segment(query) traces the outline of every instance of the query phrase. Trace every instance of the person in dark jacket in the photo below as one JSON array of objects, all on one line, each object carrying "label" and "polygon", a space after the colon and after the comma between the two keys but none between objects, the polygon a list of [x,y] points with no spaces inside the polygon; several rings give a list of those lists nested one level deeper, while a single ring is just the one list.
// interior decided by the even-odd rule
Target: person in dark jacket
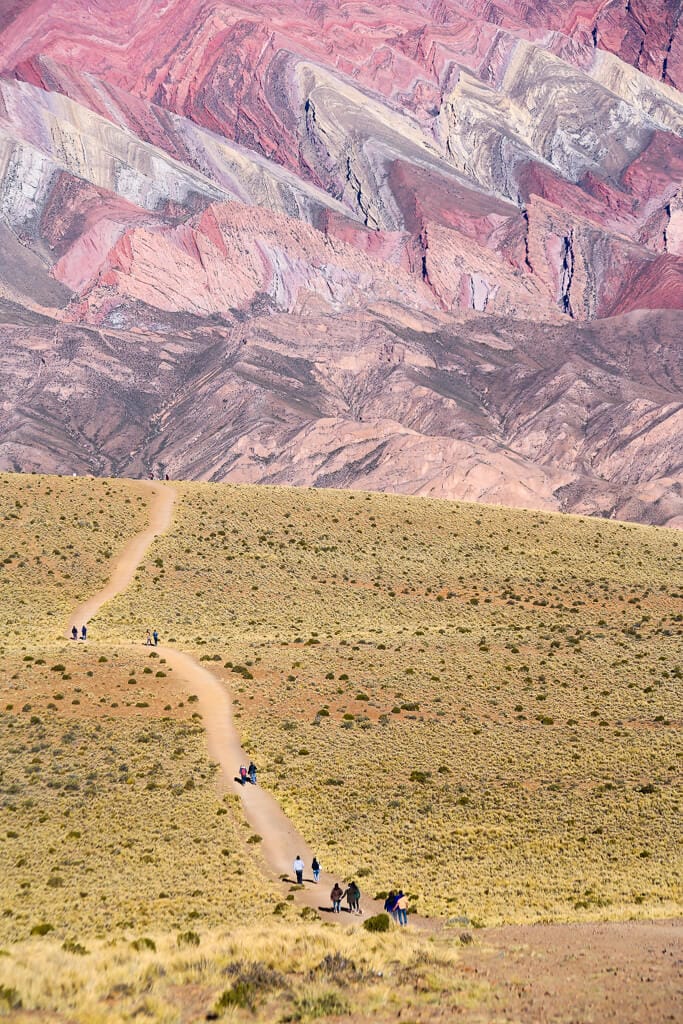
[{"label": "person in dark jacket", "polygon": [[396,916],[396,900],[397,898],[396,893],[393,889],[388,895],[384,903],[384,909],[394,920]]},{"label": "person in dark jacket", "polygon": [[350,913],[355,914],[360,914],[360,897],[361,895],[360,890],[356,882],[352,881],[347,888],[344,895],[346,897]]},{"label": "person in dark jacket", "polygon": [[341,903],[344,893],[338,882],[336,882],[330,894],[330,897],[332,904],[333,913],[341,913]]},{"label": "person in dark jacket", "polygon": [[319,882],[321,867],[318,857],[314,855],[311,866],[313,875],[313,879],[315,883]]}]

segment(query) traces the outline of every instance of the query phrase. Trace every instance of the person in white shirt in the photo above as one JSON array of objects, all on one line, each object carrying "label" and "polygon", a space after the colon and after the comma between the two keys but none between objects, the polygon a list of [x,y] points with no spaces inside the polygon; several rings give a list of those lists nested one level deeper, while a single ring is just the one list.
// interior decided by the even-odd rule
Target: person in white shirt
[{"label": "person in white shirt", "polygon": [[293,863],[293,869],[295,873],[296,877],[297,884],[303,884],[303,874],[305,866],[304,862],[298,854]]}]

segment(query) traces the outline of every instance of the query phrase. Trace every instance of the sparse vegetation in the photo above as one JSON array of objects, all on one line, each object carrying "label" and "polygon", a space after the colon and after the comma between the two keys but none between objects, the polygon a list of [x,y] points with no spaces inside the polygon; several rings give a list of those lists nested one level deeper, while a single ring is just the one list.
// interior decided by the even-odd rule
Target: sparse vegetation
[{"label": "sparse vegetation", "polygon": [[[682,593],[679,533],[581,518],[380,495],[180,484],[174,527],[152,547],[136,584],[107,608],[101,628],[114,640],[131,621],[145,621],[162,600],[164,618],[179,646],[215,660],[212,670],[233,689],[237,726],[261,765],[260,778],[320,852],[324,862],[350,878],[360,862],[373,866],[368,885],[380,891],[402,883],[419,911],[440,915],[465,912],[488,923],[511,920],[669,913],[681,896],[680,832],[675,824],[680,817],[679,695]],[[155,558],[163,559],[164,581],[152,585]]]},{"label": "sparse vegetation", "polygon": [[[683,586],[679,534],[621,524],[374,495],[182,484],[172,530],[153,545],[130,588],[96,617],[96,646],[59,639],[69,609],[107,578],[111,557],[144,521],[146,492],[133,483],[9,478],[11,550],[5,596],[4,697],[0,723],[0,938],[10,949],[0,960],[0,1007],[15,1012],[54,1011],[74,1020],[147,1018],[174,1020],[178,988],[191,985],[202,1017],[301,1021],[381,1006],[421,1019],[490,1005],[490,987],[454,973],[467,928],[513,920],[651,917],[675,913],[681,897],[680,687]],[[419,936],[378,914],[353,934],[315,922],[260,872],[261,838],[245,824],[236,799],[218,793],[215,766],[208,758],[197,701],[158,652],[121,647],[152,622],[230,687],[236,724],[265,784],[338,878],[360,878],[366,895],[403,885],[412,910],[449,921],[442,936]],[[97,505],[97,518],[75,519],[80,487]],[[80,565],[54,580],[64,552]]]},{"label": "sparse vegetation", "polygon": [[[244,921],[255,913],[269,913],[275,898],[245,846],[251,834],[232,800],[224,801],[215,787],[216,767],[207,757],[201,727],[192,722],[190,708],[164,712],[162,707],[171,693],[177,706],[183,689],[171,681],[160,688],[151,681],[144,690],[144,709],[128,697],[126,678],[132,666],[142,667],[146,656],[112,651],[107,665],[100,665],[94,652],[62,642],[70,676],[68,696],[79,691],[80,705],[65,700],[48,712],[50,668],[28,668],[22,660],[6,658],[13,692],[29,696],[34,714],[17,710],[0,714],[0,837],[0,868],[3,880],[0,925],[0,941],[11,942],[54,931],[63,941],[76,944],[109,934],[145,929],[184,928],[187,936],[198,926],[213,928],[227,920]],[[147,942],[140,930],[130,940]]]}]

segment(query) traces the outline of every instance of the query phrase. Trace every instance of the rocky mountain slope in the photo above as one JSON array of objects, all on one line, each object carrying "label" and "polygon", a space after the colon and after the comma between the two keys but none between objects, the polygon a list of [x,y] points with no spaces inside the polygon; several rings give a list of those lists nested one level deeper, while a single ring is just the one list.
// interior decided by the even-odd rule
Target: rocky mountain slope
[{"label": "rocky mountain slope", "polygon": [[0,13],[0,358],[0,467],[137,474],[351,486],[448,496],[681,524],[683,253],[683,27],[680,2],[407,0],[382,3],[198,0],[9,0]]}]

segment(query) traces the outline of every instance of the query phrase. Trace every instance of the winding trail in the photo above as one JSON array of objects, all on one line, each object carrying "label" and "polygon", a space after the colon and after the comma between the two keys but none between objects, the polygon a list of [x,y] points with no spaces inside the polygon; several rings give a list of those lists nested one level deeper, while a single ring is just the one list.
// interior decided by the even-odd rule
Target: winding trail
[{"label": "winding trail", "polygon": [[[640,1024],[655,1020],[673,1020],[680,1005],[680,966],[683,955],[683,919],[602,923],[544,924],[487,928],[480,941],[462,950],[463,969],[496,986],[498,1009],[509,1019],[523,1019],[539,1024],[551,1019],[628,1019]],[[336,924],[358,927],[369,914],[381,911],[380,904],[362,895],[363,917],[330,913],[329,893],[336,878],[324,871],[318,886],[311,883],[310,864],[314,853],[271,794],[259,786],[241,785],[234,777],[240,764],[248,762],[233,721],[230,689],[190,655],[172,648],[157,647],[174,671],[175,680],[189,685],[198,698],[210,756],[221,766],[221,787],[239,796],[247,823],[262,839],[260,848],[266,873],[283,896],[292,890],[292,860],[299,853],[307,865],[304,888],[293,891],[296,904],[313,909]],[[176,493],[171,485],[149,482],[149,526],[128,542],[115,562],[109,582],[73,612],[68,626],[87,623],[105,603],[127,589],[151,542],[171,525]],[[432,932],[447,928],[446,922],[410,915],[410,927]],[[344,839],[352,844],[352,833]]]},{"label": "winding trail", "polygon": [[155,538],[166,531],[171,523],[176,494],[173,488],[159,483],[148,483],[150,493],[149,522],[147,527],[129,540],[115,561],[112,573],[106,585],[77,607],[69,618],[67,631],[69,635],[72,627],[87,624],[103,605],[127,589],[147,550]]},{"label": "winding trail", "polygon": [[[313,882],[310,866],[315,852],[290,821],[274,797],[260,786],[242,785],[236,777],[240,763],[249,764],[250,756],[243,750],[233,721],[230,692],[209,670],[198,664],[190,654],[160,645],[157,650],[174,670],[176,677],[191,685],[193,693],[197,695],[207,737],[209,754],[221,767],[224,788],[240,797],[245,818],[253,831],[261,837],[260,848],[273,882],[287,881],[287,890],[294,881],[292,864],[296,856],[300,854],[306,865],[304,889],[296,891],[296,902],[314,908],[337,923],[361,923],[366,916],[382,911],[382,905],[363,894],[361,901],[364,916],[357,918],[344,911],[341,915],[332,915],[329,894],[336,880],[343,884],[343,879],[322,870],[318,885]],[[418,919],[411,915],[411,924],[418,924]],[[420,918],[421,927],[426,923]]]},{"label": "winding trail", "polygon": [[[276,885],[284,885],[283,896],[294,881],[292,864],[298,854],[306,863],[305,888],[295,891],[295,902],[319,911],[331,920],[345,924],[360,924],[368,915],[382,911],[382,905],[363,894],[361,901],[363,916],[359,918],[346,913],[332,915],[329,894],[335,881],[343,882],[341,878],[322,871],[318,885],[313,882],[310,866],[314,852],[287,817],[274,797],[260,786],[242,785],[236,777],[240,764],[249,762],[250,758],[243,750],[232,716],[231,694],[228,688],[189,654],[167,646],[157,646],[157,650],[174,670],[175,680],[187,683],[197,697],[207,738],[209,754],[221,769],[221,785],[226,791],[236,793],[240,798],[245,818],[253,831],[261,837],[260,849],[268,872]],[[109,580],[103,588],[76,608],[69,620],[68,629],[87,623],[104,604],[128,588],[147,550],[156,537],[165,532],[171,524],[176,495],[172,485],[150,481],[149,524],[144,530],[129,540],[116,560]],[[427,925],[427,920],[411,917],[411,924]]]}]

